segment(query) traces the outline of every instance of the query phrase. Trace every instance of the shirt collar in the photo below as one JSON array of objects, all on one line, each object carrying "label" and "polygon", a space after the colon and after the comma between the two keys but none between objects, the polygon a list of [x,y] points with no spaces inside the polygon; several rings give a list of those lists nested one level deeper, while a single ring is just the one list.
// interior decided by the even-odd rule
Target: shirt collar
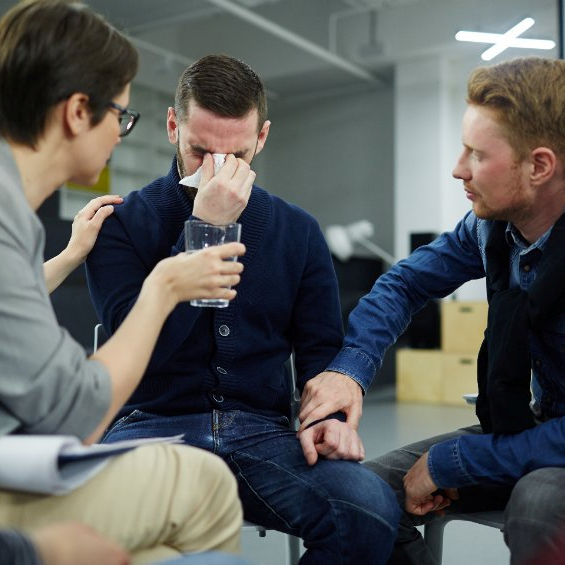
[{"label": "shirt collar", "polygon": [[543,252],[546,243],[551,233],[553,226],[552,226],[533,243],[529,244],[515,227],[514,225],[509,222],[506,228],[505,237],[509,246],[515,245],[520,249],[520,253],[525,254],[537,249]]}]

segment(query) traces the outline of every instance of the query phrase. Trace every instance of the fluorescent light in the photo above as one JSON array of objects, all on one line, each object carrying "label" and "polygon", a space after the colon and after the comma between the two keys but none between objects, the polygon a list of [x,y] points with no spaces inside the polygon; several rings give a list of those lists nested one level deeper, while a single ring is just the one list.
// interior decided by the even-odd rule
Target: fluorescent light
[{"label": "fluorescent light", "polygon": [[458,31],[455,36],[456,40],[460,41],[480,43],[489,43],[493,45],[481,55],[482,59],[488,61],[505,50],[510,47],[520,48],[549,50],[555,48],[555,42],[551,40],[533,39],[523,38],[519,37],[522,33],[534,25],[535,21],[531,18],[526,18],[503,34],[466,31]]},{"label": "fluorescent light", "polygon": [[[468,31],[458,31],[454,38],[459,41],[481,43],[497,43],[501,36],[501,34],[488,33]],[[555,48],[555,42],[551,40],[533,39],[523,38],[515,38],[509,40],[508,47],[539,49],[548,50]]]},{"label": "fluorescent light", "polygon": [[489,61],[509,47],[510,40],[514,39],[521,35],[525,31],[534,25],[535,22],[533,18],[525,18],[520,22],[505,33],[500,40],[481,54],[481,58],[486,61]]}]

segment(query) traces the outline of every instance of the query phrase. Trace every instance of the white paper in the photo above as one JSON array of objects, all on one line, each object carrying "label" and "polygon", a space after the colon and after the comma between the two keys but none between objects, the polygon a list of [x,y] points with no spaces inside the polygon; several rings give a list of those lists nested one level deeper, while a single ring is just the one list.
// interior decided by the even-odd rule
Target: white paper
[{"label": "white paper", "polygon": [[[189,187],[198,188],[200,184],[202,167],[199,167],[196,172],[191,175],[182,178],[179,182],[184,185]],[[214,174],[217,174],[220,169],[223,165],[225,160],[226,154],[212,154],[214,162]]]},{"label": "white paper", "polygon": [[78,438],[72,436],[26,435],[8,435],[0,437],[0,489],[59,495],[67,493],[83,484],[100,471],[108,462],[112,456],[118,455],[139,446],[157,442],[178,443],[182,441],[182,435],[164,438],[148,438],[129,440],[108,444],[83,445]]}]

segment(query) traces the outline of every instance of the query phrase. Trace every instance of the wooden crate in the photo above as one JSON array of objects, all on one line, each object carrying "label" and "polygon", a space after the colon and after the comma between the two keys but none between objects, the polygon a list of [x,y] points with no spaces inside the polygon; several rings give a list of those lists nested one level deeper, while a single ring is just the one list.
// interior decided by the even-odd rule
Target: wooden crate
[{"label": "wooden crate", "polygon": [[466,404],[462,395],[477,392],[476,365],[476,355],[471,355],[447,353],[437,350],[399,349],[396,355],[396,383],[397,401],[402,402],[431,403],[437,404],[458,405],[462,406]]},{"label": "wooden crate", "polygon": [[416,402],[437,403],[441,402],[442,392],[442,351],[436,350],[398,349],[396,356],[396,383],[397,401],[402,402]]},{"label": "wooden crate", "polygon": [[441,306],[441,339],[442,351],[450,353],[460,353],[477,355],[482,341],[487,323],[488,305],[486,301],[442,301]]},{"label": "wooden crate", "polygon": [[456,405],[464,405],[465,401],[462,395],[477,392],[477,378],[476,373],[477,363],[477,359],[476,355],[463,355],[443,352],[442,357],[442,388],[441,397],[442,403]]}]

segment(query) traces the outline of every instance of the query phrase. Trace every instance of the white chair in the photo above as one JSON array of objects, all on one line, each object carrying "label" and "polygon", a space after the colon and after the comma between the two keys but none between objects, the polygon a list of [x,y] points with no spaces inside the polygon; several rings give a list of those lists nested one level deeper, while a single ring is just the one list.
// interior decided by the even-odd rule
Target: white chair
[{"label": "white chair", "polygon": [[471,522],[499,529],[502,533],[504,525],[504,511],[485,511],[465,514],[447,513],[441,518],[437,518],[432,522],[424,526],[424,540],[435,559],[438,564],[442,563],[443,547],[443,540],[444,528],[450,521],[457,520]]},{"label": "white chair", "polygon": [[[504,511],[486,511],[463,514],[459,514],[455,513],[451,514],[447,513],[441,518],[436,519],[432,522],[424,526],[424,540],[438,564],[442,562],[443,548],[443,540],[444,528],[450,521],[457,520],[470,522],[496,528],[502,532],[504,525]],[[464,394],[463,397],[468,404],[474,405],[476,404],[478,393]]]}]

